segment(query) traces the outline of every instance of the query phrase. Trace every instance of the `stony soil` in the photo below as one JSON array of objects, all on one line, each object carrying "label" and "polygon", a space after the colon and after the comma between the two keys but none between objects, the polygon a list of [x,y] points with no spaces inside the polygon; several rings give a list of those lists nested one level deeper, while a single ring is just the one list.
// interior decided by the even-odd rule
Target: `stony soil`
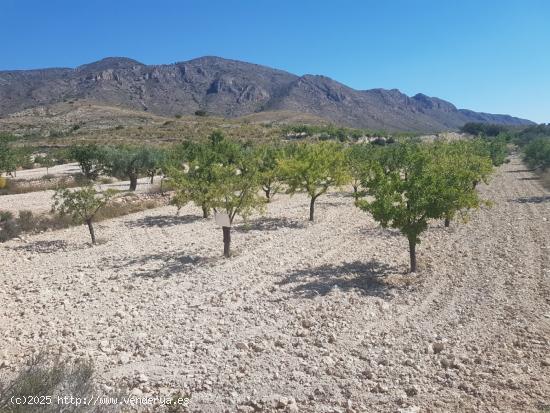
[{"label": "stony soil", "polygon": [[[44,191],[36,191],[19,194],[7,195],[0,195],[0,211],[10,211],[14,213],[23,210],[31,211],[34,213],[42,213],[50,211],[52,206],[52,197],[56,191],[52,190],[46,190]],[[70,164],[58,165],[49,169],[49,174],[56,177],[63,178],[81,171],[75,162]],[[39,182],[38,178],[46,175],[46,168],[37,168],[33,169],[18,171],[16,181],[30,181]],[[140,193],[147,192],[155,188],[161,178],[157,176],[152,186],[149,177],[138,178],[138,186],[135,192]],[[129,181],[120,181],[112,178],[114,183],[94,185],[99,190],[113,189],[125,191],[129,188]]]},{"label": "stony soil", "polygon": [[266,216],[253,218],[248,224],[239,223],[233,230],[234,258],[222,259],[222,231],[210,220],[201,220],[198,208],[186,207],[177,218],[174,208],[166,207],[99,223],[96,231],[102,242],[97,247],[88,246],[86,228],[77,227],[1,244],[0,293],[0,374],[12,372],[25,356],[45,347],[72,356],[92,356],[102,383],[128,383],[134,394],[158,394],[174,388],[192,392],[190,410],[205,412],[263,411],[314,412],[536,412],[550,409],[550,196],[516,159],[501,168],[490,185],[479,188],[494,206],[475,212],[467,224],[454,223],[448,229],[434,222],[419,248],[420,273],[406,274],[408,256],[405,239],[396,232],[380,229],[368,215],[356,209],[345,194],[331,193],[318,200],[317,223],[307,224],[307,198],[279,196],[269,207]]}]

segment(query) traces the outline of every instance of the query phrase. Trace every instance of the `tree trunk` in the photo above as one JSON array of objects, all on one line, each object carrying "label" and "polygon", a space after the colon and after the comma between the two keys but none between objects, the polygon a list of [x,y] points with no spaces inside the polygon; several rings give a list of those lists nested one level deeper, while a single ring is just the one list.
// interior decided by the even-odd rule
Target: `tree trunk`
[{"label": "tree trunk", "polygon": [[224,257],[229,258],[230,254],[231,232],[230,234],[231,228],[229,227],[224,227],[226,226],[222,227],[223,232],[224,252]]},{"label": "tree trunk", "polygon": [[417,267],[416,256],[416,239],[412,238],[409,238],[409,242],[410,260],[410,272],[416,272]]},{"label": "tree trunk", "polygon": [[130,185],[129,190],[131,191],[135,191],[137,187],[137,179],[138,181],[137,175],[130,175]]},{"label": "tree trunk", "polygon": [[209,216],[209,208],[205,206],[202,206],[203,218],[208,218]]},{"label": "tree trunk", "polygon": [[444,223],[444,224],[447,229],[450,225],[450,220],[449,218],[445,218]]},{"label": "tree trunk", "polygon": [[354,199],[357,201],[359,197],[358,196],[358,186],[356,185],[353,186],[354,195]]},{"label": "tree trunk", "polygon": [[150,177],[150,184],[153,184],[154,182],[154,173],[152,173]]},{"label": "tree trunk", "polygon": [[265,188],[263,189],[268,203],[270,202],[271,193],[271,189],[270,188],[266,189]]},{"label": "tree trunk", "polygon": [[88,227],[91,238],[92,244],[95,245],[96,243],[96,239],[94,230],[91,219],[85,221]]},{"label": "tree trunk", "polygon": [[312,197],[310,201],[310,210],[309,221],[314,221],[314,213],[315,203],[316,197]]}]

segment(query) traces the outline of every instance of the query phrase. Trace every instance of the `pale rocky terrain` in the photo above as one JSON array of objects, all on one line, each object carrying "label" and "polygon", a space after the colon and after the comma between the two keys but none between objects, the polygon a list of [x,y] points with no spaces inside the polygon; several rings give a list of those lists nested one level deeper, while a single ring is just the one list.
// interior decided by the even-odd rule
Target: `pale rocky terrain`
[{"label": "pale rocky terrain", "polygon": [[[19,194],[5,195],[0,196],[0,211],[8,211],[15,213],[21,210],[26,210],[35,213],[45,213],[51,210],[52,202],[52,197],[56,191],[52,190],[44,190]],[[77,163],[70,163],[56,166],[49,168],[48,174],[60,178],[66,177],[81,172]],[[46,174],[46,168],[36,168],[32,169],[17,171],[16,181],[25,181],[38,180]],[[121,181],[114,179],[112,183],[94,185],[100,191],[111,189],[126,191],[129,186],[129,181]],[[137,194],[147,192],[153,188],[159,181],[160,177],[156,177],[154,182],[151,186],[149,177],[138,178]]]},{"label": "pale rocky terrain", "polygon": [[165,207],[98,223],[96,231],[101,244],[91,248],[85,226],[37,235],[0,244],[0,374],[10,375],[28,354],[45,349],[76,357],[91,357],[97,367],[98,379],[107,386],[126,382],[135,394],[156,394],[178,388],[191,393],[190,412],[541,412],[550,409],[550,195],[516,158],[499,169],[489,186],[480,186],[483,196],[494,204],[474,213],[466,224],[453,223],[449,229],[434,221],[419,247],[420,273],[407,275],[408,255],[405,238],[394,231],[381,229],[369,215],[355,208],[350,197],[336,191],[318,199],[316,223],[306,222],[308,200],[303,196],[277,196],[264,217],[253,217],[248,224],[238,223],[233,230],[234,258],[222,258],[222,233],[212,220],[201,219],[199,209],[188,205],[177,218],[173,207]]}]

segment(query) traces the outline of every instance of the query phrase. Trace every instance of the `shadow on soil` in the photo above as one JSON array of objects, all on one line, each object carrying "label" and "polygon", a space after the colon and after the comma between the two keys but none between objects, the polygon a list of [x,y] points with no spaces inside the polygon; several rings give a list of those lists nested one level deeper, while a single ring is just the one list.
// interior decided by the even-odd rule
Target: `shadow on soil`
[{"label": "shadow on soil", "polygon": [[399,230],[390,228],[371,227],[369,228],[364,228],[360,230],[361,234],[362,234],[368,237],[382,237],[389,238],[400,237],[404,237],[402,233]]},{"label": "shadow on soil", "polygon": [[533,169],[518,169],[516,170],[511,170],[506,172],[509,173],[515,173],[528,172],[532,172],[535,170]]},{"label": "shadow on soil", "polygon": [[513,202],[522,203],[532,203],[537,204],[546,202],[550,202],[550,195],[545,195],[547,196],[540,196],[524,197],[518,198],[513,200]]},{"label": "shadow on soil", "polygon": [[237,232],[245,232],[253,230],[266,231],[270,231],[277,230],[281,228],[290,228],[295,229],[304,228],[307,226],[305,222],[301,220],[292,219],[281,217],[283,218],[261,218],[241,224],[233,227],[233,230]]},{"label": "shadow on soil", "polygon": [[12,248],[14,250],[45,254],[68,250],[68,243],[63,240],[54,240],[50,241],[36,241],[20,246]]},{"label": "shadow on soil", "polygon": [[385,297],[390,289],[393,288],[385,283],[383,277],[391,273],[395,273],[399,271],[396,267],[392,267],[386,264],[375,261],[363,262],[356,261],[337,265],[323,265],[315,268],[298,270],[286,275],[284,279],[277,284],[282,285],[290,284],[294,285],[293,292],[305,297],[312,298],[318,295],[327,295],[332,289],[336,287],[343,291],[348,291],[353,289],[357,289],[363,294],[371,296]]},{"label": "shadow on soil", "polygon": [[184,215],[180,216],[174,215],[162,215],[160,216],[149,216],[133,221],[125,223],[129,227],[135,228],[136,227],[169,227],[181,224],[190,223],[204,219],[197,215]]},{"label": "shadow on soil", "polygon": [[[137,267],[133,272],[132,276],[147,278],[167,278],[172,276],[176,276],[184,274],[194,269],[214,262],[217,258],[210,258],[193,255],[175,254],[150,254],[114,265],[110,268],[117,269],[121,269],[127,267]],[[156,268],[142,268],[145,266],[151,266],[154,262],[158,265]]]}]

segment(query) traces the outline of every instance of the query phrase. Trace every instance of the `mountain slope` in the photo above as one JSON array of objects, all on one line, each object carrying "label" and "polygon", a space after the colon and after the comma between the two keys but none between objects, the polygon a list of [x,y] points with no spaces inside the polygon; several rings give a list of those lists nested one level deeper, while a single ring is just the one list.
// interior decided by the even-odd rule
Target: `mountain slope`
[{"label": "mountain slope", "polygon": [[109,58],[74,68],[61,68],[21,71],[0,71],[0,117],[26,109],[79,99],[146,111],[161,115],[191,114],[200,109],[220,116],[233,117],[268,111],[286,111],[309,114],[323,118],[328,121],[350,126],[394,130],[410,130],[426,132],[455,129],[470,121],[507,124],[527,124],[532,122],[506,115],[495,115],[458,109],[449,102],[421,94],[410,97],[396,90],[375,89],[362,91],[353,89],[324,76],[305,75],[299,76],[263,66],[215,57],[204,57],[167,65],[145,65],[129,58]]}]

